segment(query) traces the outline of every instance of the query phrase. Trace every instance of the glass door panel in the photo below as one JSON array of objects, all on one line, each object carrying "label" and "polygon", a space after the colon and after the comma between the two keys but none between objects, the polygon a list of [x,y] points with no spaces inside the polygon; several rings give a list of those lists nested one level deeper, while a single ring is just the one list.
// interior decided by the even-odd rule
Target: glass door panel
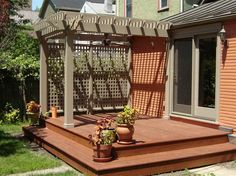
[{"label": "glass door panel", "polygon": [[192,38],[185,38],[187,39],[183,39],[175,40],[174,47],[174,65],[173,86],[173,111],[177,113],[180,113],[191,114],[192,98],[191,99],[192,93]]},{"label": "glass door panel", "polygon": [[215,106],[216,81],[216,45],[217,47],[216,37],[213,37],[209,38],[199,38],[198,41],[197,53],[196,62],[198,75],[196,72],[196,84],[195,113],[198,117],[199,116],[205,117],[209,119],[214,119],[216,115]]}]

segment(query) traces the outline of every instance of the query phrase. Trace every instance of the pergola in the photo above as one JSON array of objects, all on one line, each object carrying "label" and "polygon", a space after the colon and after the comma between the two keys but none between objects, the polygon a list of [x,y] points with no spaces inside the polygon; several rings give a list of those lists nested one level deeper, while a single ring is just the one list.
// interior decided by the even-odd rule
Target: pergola
[{"label": "pergola", "polygon": [[[64,80],[64,127],[69,128],[74,127],[73,118],[73,69],[74,65],[73,60],[73,46],[76,40],[93,42],[94,41],[105,41],[109,42],[114,41],[122,43],[124,45],[130,45],[129,40],[131,36],[163,37],[168,37],[168,31],[171,25],[170,23],[160,22],[152,20],[145,20],[121,17],[97,15],[91,14],[86,14],[71,12],[59,12],[38,21],[34,28],[40,43],[40,98],[41,110],[44,114],[48,109],[47,91],[48,89],[47,80],[48,78],[47,61],[49,55],[48,44],[50,39],[64,39]],[[129,46],[129,61],[131,60],[131,49]]]}]

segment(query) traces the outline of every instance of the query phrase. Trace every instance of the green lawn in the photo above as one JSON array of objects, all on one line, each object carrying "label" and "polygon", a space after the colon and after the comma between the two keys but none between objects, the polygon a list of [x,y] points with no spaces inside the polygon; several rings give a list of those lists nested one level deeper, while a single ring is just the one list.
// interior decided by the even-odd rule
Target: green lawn
[{"label": "green lawn", "polygon": [[26,124],[22,123],[21,123],[17,125],[0,125],[0,175],[4,175],[18,173],[22,173],[24,172],[36,170],[56,167],[61,165],[61,161],[47,154],[36,152],[31,149],[28,141],[13,135],[11,134],[15,134],[21,132],[21,127]]},{"label": "green lawn", "polygon": [[60,173],[50,174],[40,175],[36,175],[39,176],[82,176],[82,174],[77,173],[74,171],[66,171],[68,172]]}]

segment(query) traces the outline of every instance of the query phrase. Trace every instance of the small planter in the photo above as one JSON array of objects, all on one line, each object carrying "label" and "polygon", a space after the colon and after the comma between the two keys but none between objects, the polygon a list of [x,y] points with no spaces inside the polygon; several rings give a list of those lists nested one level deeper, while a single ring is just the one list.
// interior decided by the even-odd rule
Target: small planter
[{"label": "small planter", "polygon": [[27,113],[27,116],[30,121],[30,124],[33,125],[37,125],[39,121],[39,113]]},{"label": "small planter", "polygon": [[53,106],[52,108],[51,106],[51,110],[52,118],[57,118],[57,107]]},{"label": "small planter", "polygon": [[119,124],[119,126],[118,124],[116,130],[118,137],[118,141],[116,141],[120,144],[122,144],[126,145],[134,143],[133,137],[134,131],[134,126],[132,125],[123,124]]},{"label": "small planter", "polygon": [[95,145],[97,146],[93,146],[93,150],[94,154],[93,156],[93,160],[97,162],[107,162],[112,160],[112,145]]}]

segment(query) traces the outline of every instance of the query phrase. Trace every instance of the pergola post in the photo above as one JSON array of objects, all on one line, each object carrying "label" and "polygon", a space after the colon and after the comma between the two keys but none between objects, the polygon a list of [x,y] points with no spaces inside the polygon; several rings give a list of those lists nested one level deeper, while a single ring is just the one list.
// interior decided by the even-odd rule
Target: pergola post
[{"label": "pergola post", "polygon": [[72,128],[74,127],[73,114],[73,74],[74,70],[73,55],[73,36],[68,32],[65,39],[65,52],[64,75],[65,80],[64,93],[64,127],[67,128]]},{"label": "pergola post", "polygon": [[132,51],[130,46],[129,45],[128,52],[128,69],[127,67],[128,71],[128,81],[127,85],[128,97],[128,104],[131,108],[132,104],[132,94],[131,89],[132,91],[131,87],[132,77]]},{"label": "pergola post", "polygon": [[48,70],[47,64],[48,50],[47,46],[47,42],[43,39],[39,33],[37,33],[38,38],[40,42],[40,102],[41,108],[40,112],[43,114],[47,112],[48,110],[48,86],[47,88],[48,80],[48,73],[47,68]]},{"label": "pergola post", "polygon": [[90,42],[90,46],[89,59],[89,69],[90,73],[89,82],[89,100],[88,105],[89,103],[88,109],[88,113],[91,114],[92,114],[93,110],[93,47],[91,43]]}]

